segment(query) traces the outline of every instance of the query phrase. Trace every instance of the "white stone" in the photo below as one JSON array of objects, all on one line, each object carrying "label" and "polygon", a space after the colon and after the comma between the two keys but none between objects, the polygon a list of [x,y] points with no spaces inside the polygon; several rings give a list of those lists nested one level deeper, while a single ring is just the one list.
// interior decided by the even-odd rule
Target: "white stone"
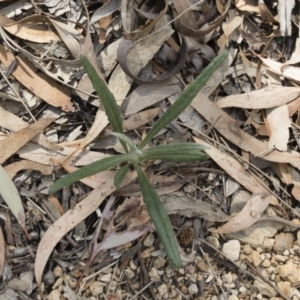
[{"label": "white stone", "polygon": [[160,285],[159,285],[157,289],[158,289],[158,291],[161,296],[165,295],[168,291],[167,285],[164,283]]},{"label": "white stone", "polygon": [[191,284],[188,288],[189,294],[193,295],[198,294],[199,290],[198,292],[198,288],[196,284]]},{"label": "white stone", "polygon": [[241,246],[240,242],[237,240],[231,240],[229,241],[223,245],[223,252],[227,257],[233,261],[239,260],[238,259],[240,254]]},{"label": "white stone", "polygon": [[230,295],[228,298],[228,300],[238,300],[239,298],[235,295]]},{"label": "white stone", "polygon": [[[125,274],[128,279],[133,279],[135,277],[135,273],[131,270],[132,269],[126,268],[124,271]],[[103,282],[102,278],[101,279]]]},{"label": "white stone", "polygon": [[105,282],[109,282],[111,280],[112,274],[111,273],[103,275],[100,279],[100,281]]},{"label": "white stone", "polygon": [[155,238],[153,234],[154,233],[149,233],[146,237],[143,242],[143,245],[147,247],[150,247],[154,244]]}]

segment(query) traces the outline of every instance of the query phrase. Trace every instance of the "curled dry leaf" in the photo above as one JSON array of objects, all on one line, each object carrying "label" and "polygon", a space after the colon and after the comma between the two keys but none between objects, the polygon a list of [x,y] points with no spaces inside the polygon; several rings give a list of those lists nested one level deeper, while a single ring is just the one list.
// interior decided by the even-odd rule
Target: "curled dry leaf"
[{"label": "curled dry leaf", "polygon": [[70,100],[70,92],[67,88],[63,87],[47,76],[45,74],[37,72],[37,68],[31,63],[20,56],[15,56],[11,53],[6,51],[4,47],[0,45],[0,59],[6,68],[13,62],[11,61],[17,60],[17,67],[12,73],[15,78],[32,92],[39,97],[45,101],[49,104],[57,107],[61,107],[65,111],[75,111],[72,103]]},{"label": "curled dry leaf", "polygon": [[50,118],[46,119],[41,119],[38,121],[34,123],[29,125],[25,128],[20,130],[13,134],[9,136],[0,142],[0,162],[1,164],[7,160],[10,156],[16,153],[19,149],[25,145],[38,134],[42,131],[51,123],[56,119],[54,118]]},{"label": "curled dry leaf", "polygon": [[232,107],[236,107],[248,109],[261,109],[278,107],[291,102],[296,99],[300,96],[300,88],[292,87],[280,87],[276,88],[272,87],[267,87],[262,89],[249,92],[243,94],[233,95],[228,96],[222,98],[216,102],[217,106],[221,108]]},{"label": "curled dry leaf", "polygon": [[99,206],[115,189],[113,180],[110,180],[96,187],[89,195],[76,205],[73,209],[68,211],[62,216],[54,223],[50,226],[44,235],[38,247],[35,262],[35,274],[36,280],[39,286],[41,286],[42,278],[43,271],[46,265],[47,261],[56,245],[66,233],[67,233],[82,221],[99,207]]},{"label": "curled dry leaf", "polygon": [[222,234],[235,232],[246,229],[257,221],[268,206],[270,201],[270,195],[264,198],[260,195],[256,195],[251,197],[241,211],[224,225],[216,230],[214,231]]},{"label": "curled dry leaf", "polygon": [[[161,10],[157,18],[148,23],[142,30],[134,30],[134,27],[136,23],[136,21],[134,8],[138,8],[138,6],[136,2],[132,0],[123,0],[121,4],[121,11],[122,23],[124,27],[124,35],[127,39],[134,40],[141,39],[148,36],[153,30],[156,26],[166,14],[168,7],[168,0],[164,0],[164,6],[163,10]],[[131,30],[133,29],[134,31]]]},{"label": "curled dry leaf", "polygon": [[300,162],[300,154],[294,151],[289,150],[285,152],[281,152],[274,150],[270,150],[266,144],[253,137],[242,130],[239,127],[232,118],[221,109],[217,105],[207,98],[207,96],[200,92],[199,92],[191,104],[197,111],[200,114],[211,124],[225,137],[234,144],[240,148],[251,153],[255,156],[257,156],[266,160],[274,162]]},{"label": "curled dry leaf", "polygon": [[[205,35],[211,32],[219,26],[220,24],[225,18],[228,12],[231,2],[232,1],[227,1],[224,10],[224,12],[213,21],[210,23],[208,25],[206,21],[204,29],[194,29],[188,26],[187,23],[186,19],[184,17],[184,13],[182,17],[180,17],[177,27],[177,30],[181,33],[187,36],[194,37],[204,36]],[[178,14],[182,12],[184,7],[183,5],[178,6],[178,4],[183,1],[179,0],[174,1],[174,3],[177,4],[177,8],[176,5],[175,6]],[[189,5],[191,4],[187,1],[184,1]],[[217,9],[216,12],[217,14]]]},{"label": "curled dry leaf", "polygon": [[[173,76],[180,70],[181,70],[186,60],[187,52],[188,50],[186,42],[184,39],[180,48],[179,56],[177,62],[173,67],[163,74],[155,77],[144,79],[137,77],[141,70],[137,68],[137,58],[140,53],[141,61],[141,65],[145,66],[158,50],[161,46],[165,40],[169,38],[173,32],[170,25],[164,28],[160,31],[154,36],[150,36],[136,44],[131,40],[123,40],[120,45],[118,49],[118,60],[121,67],[125,74],[131,78],[138,82],[158,82],[169,79]],[[134,56],[130,53],[136,53]]]}]

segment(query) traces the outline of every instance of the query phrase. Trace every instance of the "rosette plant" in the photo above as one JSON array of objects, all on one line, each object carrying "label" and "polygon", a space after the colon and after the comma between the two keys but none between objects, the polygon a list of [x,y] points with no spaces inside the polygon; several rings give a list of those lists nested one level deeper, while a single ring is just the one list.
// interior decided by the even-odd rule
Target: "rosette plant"
[{"label": "rosette plant", "polygon": [[182,93],[179,97],[167,110],[154,125],[138,146],[129,138],[123,133],[122,118],[119,107],[113,95],[108,88],[106,84],[98,75],[95,69],[86,56],[81,56],[82,63],[98,95],[102,102],[109,121],[113,131],[111,134],[117,137],[124,147],[125,153],[102,159],[85,166],[78,170],[65,176],[58,180],[50,187],[49,192],[53,193],[81,179],[109,169],[116,168],[119,164],[123,164],[116,173],[114,182],[116,187],[120,187],[131,165],[136,169],[142,195],[152,221],[163,245],[167,255],[172,264],[177,268],[181,268],[181,260],[175,235],[167,212],[156,191],[150,183],[143,169],[144,161],[151,160],[162,160],[172,162],[180,162],[203,161],[209,157],[202,151],[207,147],[194,143],[183,143],[168,145],[151,146],[147,149],[143,149],[164,127],[174,120],[189,106],[196,95],[203,87],[212,75],[221,65],[227,56],[229,51],[224,51],[211,62],[201,73]]}]

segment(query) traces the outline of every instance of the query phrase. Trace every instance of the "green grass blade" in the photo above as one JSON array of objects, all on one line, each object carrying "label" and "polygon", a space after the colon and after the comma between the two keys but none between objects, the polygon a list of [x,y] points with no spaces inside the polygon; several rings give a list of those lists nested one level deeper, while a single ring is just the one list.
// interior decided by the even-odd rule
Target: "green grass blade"
[{"label": "green grass blade", "polygon": [[211,76],[221,65],[228,55],[228,51],[224,51],[211,62],[202,72],[186,89],[175,102],[175,103],[171,105],[168,109],[162,116],[154,125],[145,138],[138,147],[141,149],[161,130],[172,121],[178,117],[180,113],[182,113],[191,103],[197,94],[204,86],[207,82]]},{"label": "green grass blade", "polygon": [[125,164],[127,165],[122,166],[117,172],[114,179],[114,184],[116,188],[119,188],[121,185],[129,169],[129,164]]},{"label": "green grass blade", "polygon": [[92,82],[95,89],[104,106],[108,119],[114,131],[122,133],[123,131],[122,120],[119,106],[117,104],[113,94],[110,91],[105,83],[98,75],[96,71],[92,65],[89,61],[88,58],[82,55],[81,58],[82,63],[89,77]]},{"label": "green grass blade", "polygon": [[176,239],[169,217],[162,202],[161,201],[157,193],[150,183],[138,164],[135,164],[136,169],[138,174],[139,183],[143,197],[145,203],[148,209],[149,214],[155,226],[157,232],[165,249],[167,255],[172,264],[177,268],[181,268],[181,260]]},{"label": "green grass blade", "polygon": [[125,155],[119,155],[102,159],[100,160],[87,165],[81,168],[76,171],[66,175],[60,179],[55,182],[49,189],[49,194],[51,194],[65,187],[66,186],[70,185],[79,180],[86,177],[91,176],[97,173],[101,172],[105,170],[108,170],[123,162],[131,159],[133,155],[127,154],[123,154]]},{"label": "green grass blade", "polygon": [[168,161],[171,162],[184,162],[197,161],[201,161],[206,160],[210,156],[200,151],[209,148],[200,144],[190,143],[178,143],[180,144],[162,145],[158,146],[144,150],[142,150],[142,154],[139,160],[155,160],[155,159]]}]

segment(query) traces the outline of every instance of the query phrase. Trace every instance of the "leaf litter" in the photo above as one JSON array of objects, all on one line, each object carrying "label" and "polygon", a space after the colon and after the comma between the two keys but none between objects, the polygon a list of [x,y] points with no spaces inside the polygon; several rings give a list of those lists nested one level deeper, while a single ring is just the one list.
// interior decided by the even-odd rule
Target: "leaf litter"
[{"label": "leaf litter", "polygon": [[[299,244],[299,193],[300,189],[299,120],[299,17],[294,1],[265,2],[237,1],[170,1],[143,2],[110,0],[97,4],[89,3],[86,12],[82,3],[76,5],[47,1],[41,10],[36,4],[16,10],[11,3],[1,7],[0,17],[2,42],[0,49],[1,70],[8,80],[1,79],[0,139],[2,170],[0,193],[4,201],[0,213],[3,235],[0,231],[0,273],[7,282],[27,276],[40,287],[25,291],[30,298],[54,299],[65,288],[64,298],[74,297],[74,282],[82,276],[92,276],[93,280],[83,285],[78,281],[78,300],[97,296],[101,298],[129,299],[139,292],[149,299],[174,298],[180,294],[188,298],[198,295],[206,299],[223,294],[225,298],[237,293],[239,298],[246,299],[250,287],[263,296],[300,299],[297,287],[299,276],[286,276],[282,269],[295,270],[299,265]],[[104,157],[109,157],[121,148],[115,144],[97,148],[109,135],[112,129],[91,83],[78,59],[82,53],[91,54],[92,44],[94,64],[117,100],[123,115],[123,127],[138,143],[154,123],[215,56],[229,48],[228,58],[197,95],[186,113],[157,133],[151,141],[152,145],[171,144],[175,141],[205,144],[210,147],[204,151],[211,157],[208,161],[196,163],[168,163],[153,160],[147,166],[150,179],[170,215],[174,229],[186,228],[187,243],[179,245],[185,279],[178,283],[178,292],[159,280],[162,274],[178,275],[177,271],[167,267],[164,253],[148,220],[148,215],[137,188],[137,173],[130,172],[120,188],[115,190],[113,179],[118,168],[83,179],[52,197],[47,191],[54,179]],[[229,242],[233,240],[243,244],[234,263],[226,258],[225,238]],[[236,275],[235,268],[248,273],[248,279],[228,285],[228,276]],[[16,254],[27,247],[24,258],[28,266],[23,270]],[[261,275],[242,262],[245,258],[252,266],[263,269],[262,282],[256,279]],[[282,255],[286,263],[278,264],[274,254]],[[21,293],[9,284],[5,293]],[[241,191],[251,193],[247,200],[241,198]],[[213,279],[218,287],[213,291],[208,284]],[[54,107],[56,116],[44,118]],[[275,271],[281,278],[274,282]],[[265,259],[259,263],[256,253]],[[203,237],[210,246],[199,242]],[[210,261],[202,257],[203,250]],[[192,275],[200,279],[189,281]],[[18,223],[25,233],[18,231]],[[227,190],[232,181],[232,192]]]}]

